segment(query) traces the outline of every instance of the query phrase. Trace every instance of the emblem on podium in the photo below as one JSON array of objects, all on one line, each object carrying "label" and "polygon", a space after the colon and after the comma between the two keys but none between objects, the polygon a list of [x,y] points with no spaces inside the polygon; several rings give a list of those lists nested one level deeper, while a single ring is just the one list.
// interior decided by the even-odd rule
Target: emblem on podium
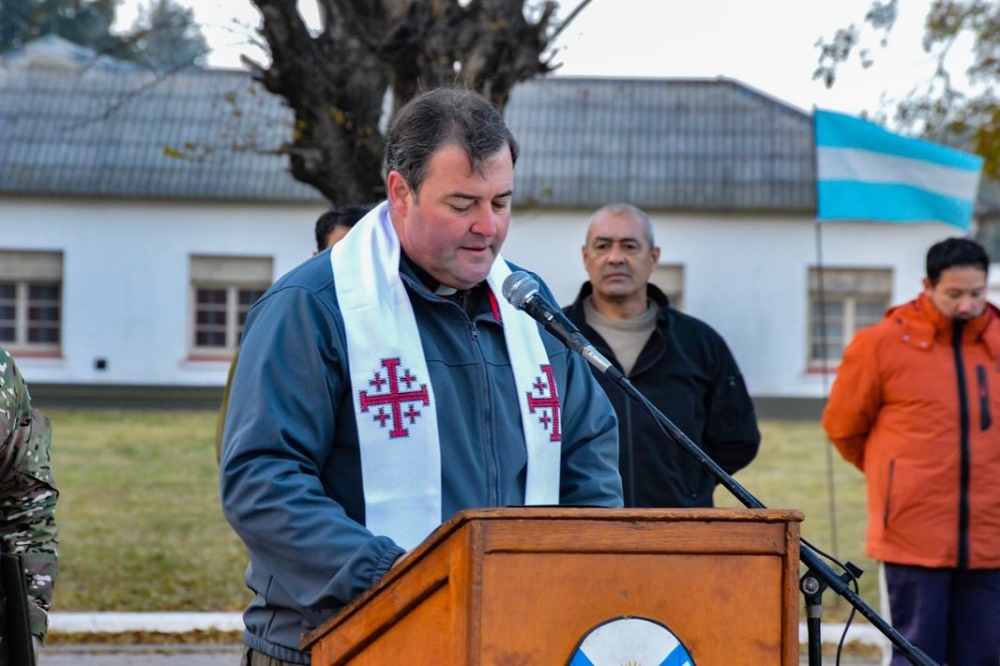
[{"label": "emblem on podium", "polygon": [[583,638],[566,666],[620,666],[626,664],[648,666],[695,666],[695,662],[680,639],[661,623],[641,617],[628,617],[609,620],[590,630]]}]

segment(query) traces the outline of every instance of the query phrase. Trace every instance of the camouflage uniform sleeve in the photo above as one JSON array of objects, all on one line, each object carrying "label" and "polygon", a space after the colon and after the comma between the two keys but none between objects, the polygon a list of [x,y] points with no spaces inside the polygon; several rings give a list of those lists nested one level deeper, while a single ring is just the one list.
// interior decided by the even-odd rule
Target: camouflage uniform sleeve
[{"label": "camouflage uniform sleeve", "polygon": [[57,530],[54,513],[58,493],[50,465],[51,428],[48,419],[37,410],[32,409],[27,388],[8,353],[0,348],[0,472],[0,534],[4,552],[22,555],[28,593],[32,603],[30,623],[32,633],[43,638],[47,629],[47,618],[57,571]]}]

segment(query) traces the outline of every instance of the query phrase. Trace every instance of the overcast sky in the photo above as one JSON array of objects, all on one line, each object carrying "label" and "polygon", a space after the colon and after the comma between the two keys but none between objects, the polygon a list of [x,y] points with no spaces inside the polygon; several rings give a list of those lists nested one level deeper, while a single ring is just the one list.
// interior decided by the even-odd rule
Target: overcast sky
[{"label": "overcast sky", "polygon": [[[860,22],[871,0],[593,0],[558,39],[560,74],[575,75],[658,77],[730,77],[805,110],[820,107],[854,114],[878,111],[883,99],[894,100],[927,80],[934,67],[920,48],[921,25],[931,0],[906,0],[888,50],[879,53],[875,66],[865,71],[855,65],[844,70],[832,91],[810,78],[818,63],[815,42],[821,37],[830,38],[837,27]],[[195,8],[195,15],[214,50],[207,61],[210,66],[241,68],[239,57],[242,52],[265,62],[267,57],[249,43],[260,16],[249,0],[179,0],[183,5]],[[118,16],[125,25],[131,22],[139,5],[147,5],[149,0],[124,0]],[[580,0],[563,0],[564,16]],[[308,21],[309,0],[300,0]]]}]

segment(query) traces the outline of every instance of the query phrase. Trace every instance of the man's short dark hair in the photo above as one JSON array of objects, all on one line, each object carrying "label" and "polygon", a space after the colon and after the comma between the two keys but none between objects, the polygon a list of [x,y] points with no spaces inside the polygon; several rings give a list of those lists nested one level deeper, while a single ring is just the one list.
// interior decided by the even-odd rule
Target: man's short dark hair
[{"label": "man's short dark hair", "polygon": [[430,158],[437,149],[445,145],[459,145],[470,159],[472,169],[478,172],[486,161],[508,145],[513,163],[517,163],[518,151],[517,142],[499,113],[487,99],[474,91],[443,87],[419,94],[406,103],[398,112],[387,134],[383,162],[384,176],[395,170],[402,175],[414,192],[418,191],[425,178]]},{"label": "man's short dark hair", "polygon": [[990,261],[989,257],[983,246],[973,240],[966,238],[949,238],[935,244],[928,250],[926,260],[926,276],[933,287],[937,284],[944,270],[955,267],[976,267],[988,273]]},{"label": "man's short dark hair", "polygon": [[329,236],[335,227],[340,226],[351,228],[371,210],[372,205],[341,205],[333,208],[320,215],[315,224],[315,236],[318,253],[326,249]]}]

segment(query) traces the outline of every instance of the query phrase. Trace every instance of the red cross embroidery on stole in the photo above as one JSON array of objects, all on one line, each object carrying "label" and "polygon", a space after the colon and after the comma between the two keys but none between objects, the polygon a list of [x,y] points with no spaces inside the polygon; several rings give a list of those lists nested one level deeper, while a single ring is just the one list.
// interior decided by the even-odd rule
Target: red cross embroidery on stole
[{"label": "red cross embroidery on stole", "polygon": [[[561,441],[560,420],[560,404],[556,386],[553,375],[551,365],[541,365],[540,368],[545,375],[544,382],[542,376],[537,376],[533,386],[534,390],[527,393],[528,405],[531,413],[536,413],[536,409],[540,411],[539,421],[545,430],[551,430],[549,441],[555,442]],[[533,395],[535,391],[539,392],[540,398]]]},{"label": "red cross embroidery on stole", "polygon": [[[416,402],[425,406],[429,405],[429,395],[426,384],[421,384],[418,390],[409,390],[417,380],[407,368],[400,377],[396,369],[400,364],[400,358],[382,359],[381,364],[386,371],[386,379],[380,371],[376,371],[373,379],[368,383],[375,388],[375,393],[371,395],[364,391],[359,392],[361,411],[366,413],[370,407],[378,406],[378,412],[373,415],[373,420],[378,421],[383,429],[391,418],[393,427],[389,434],[391,438],[395,438],[408,436],[408,429],[404,428],[404,419],[408,419],[411,425],[415,423],[416,417],[422,414],[412,404]],[[388,384],[388,392],[381,393],[384,384]],[[406,385],[406,391],[400,390],[400,381]],[[384,410],[386,405],[390,406],[391,415]],[[403,413],[404,403],[409,408]]]}]

